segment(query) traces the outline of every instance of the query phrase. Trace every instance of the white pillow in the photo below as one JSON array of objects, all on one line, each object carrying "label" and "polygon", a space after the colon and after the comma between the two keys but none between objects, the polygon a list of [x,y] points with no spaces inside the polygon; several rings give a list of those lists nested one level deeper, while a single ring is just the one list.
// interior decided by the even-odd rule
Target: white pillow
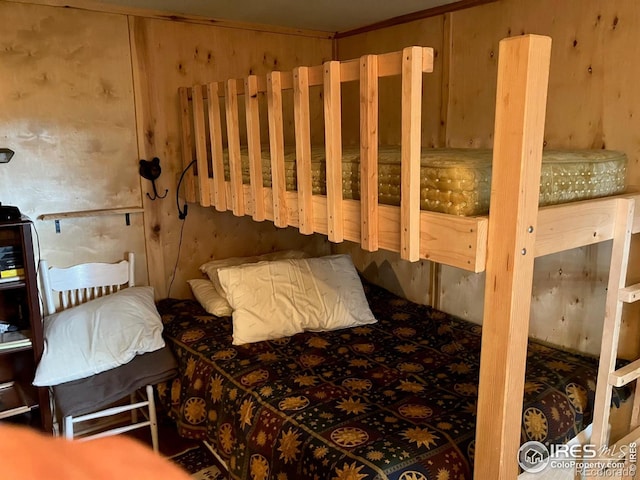
[{"label": "white pillow", "polygon": [[138,354],[157,350],[165,346],[162,336],[163,325],[155,305],[153,287],[131,287],[48,316],[44,320],[44,349],[42,357],[37,367],[33,384],[37,386],[49,386],[87,377],[111,369],[129,362]]},{"label": "white pillow", "polygon": [[221,317],[232,315],[232,309],[227,300],[218,293],[209,279],[191,279],[193,280],[187,280],[196,299],[208,313]]},{"label": "white pillow", "polygon": [[218,274],[222,286],[233,309],[233,344],[238,345],[289,336],[305,331],[326,331],[374,323],[377,321],[369,308],[360,279],[350,257],[346,255],[334,255],[318,258],[285,260],[247,264],[235,267],[219,269]]},{"label": "white pillow", "polygon": [[208,276],[219,295],[228,300],[218,278],[218,269],[236,266],[263,261],[272,261],[286,259],[297,259],[310,257],[307,253],[302,251],[289,250],[285,251],[279,251],[261,255],[242,257],[232,257],[224,259],[210,261],[200,266],[200,270]]}]

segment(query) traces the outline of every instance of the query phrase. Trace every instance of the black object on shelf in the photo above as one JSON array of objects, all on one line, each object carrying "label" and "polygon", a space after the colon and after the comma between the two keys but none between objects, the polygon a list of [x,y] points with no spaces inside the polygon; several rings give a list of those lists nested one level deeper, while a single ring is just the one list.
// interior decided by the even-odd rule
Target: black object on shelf
[{"label": "black object on shelf", "polygon": [[0,221],[8,221],[19,220],[21,217],[21,213],[17,206],[2,205],[0,202]]}]

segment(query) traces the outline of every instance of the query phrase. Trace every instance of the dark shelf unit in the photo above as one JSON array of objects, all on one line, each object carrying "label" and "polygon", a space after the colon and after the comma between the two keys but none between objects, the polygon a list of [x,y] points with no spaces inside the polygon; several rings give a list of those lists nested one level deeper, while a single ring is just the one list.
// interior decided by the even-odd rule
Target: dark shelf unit
[{"label": "dark shelf unit", "polygon": [[43,352],[43,330],[37,283],[37,272],[35,264],[32,233],[32,221],[23,215],[20,219],[0,222],[0,247],[11,246],[20,260],[24,272],[20,271],[14,277],[0,278],[0,321],[9,323],[28,335],[30,341],[13,342],[1,342],[4,336],[0,335],[0,421],[12,420],[26,422],[18,416],[28,416],[26,423],[39,427],[48,432],[52,432],[52,421],[48,390],[44,388],[34,387],[32,383],[36,366]]}]

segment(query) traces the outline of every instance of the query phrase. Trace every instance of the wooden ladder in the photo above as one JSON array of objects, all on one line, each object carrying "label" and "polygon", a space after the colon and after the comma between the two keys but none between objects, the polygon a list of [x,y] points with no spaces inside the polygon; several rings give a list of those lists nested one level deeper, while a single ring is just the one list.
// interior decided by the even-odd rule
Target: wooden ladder
[{"label": "wooden ladder", "polygon": [[618,200],[615,213],[614,230],[602,339],[594,409],[593,429],[590,442],[599,448],[606,447],[617,453],[621,452],[620,447],[640,439],[639,415],[640,411],[640,395],[635,393],[630,425],[631,431],[613,446],[609,446],[609,422],[613,387],[621,387],[640,378],[640,358],[617,370],[616,363],[622,315],[624,304],[640,300],[640,283],[626,287],[627,266],[629,257],[634,218],[634,200],[623,198]]}]

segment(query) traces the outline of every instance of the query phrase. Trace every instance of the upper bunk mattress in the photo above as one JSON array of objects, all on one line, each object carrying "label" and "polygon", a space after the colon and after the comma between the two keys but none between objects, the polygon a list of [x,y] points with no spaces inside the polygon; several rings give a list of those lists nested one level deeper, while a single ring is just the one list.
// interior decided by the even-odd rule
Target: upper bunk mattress
[{"label": "upper bunk mattress", "polygon": [[[420,179],[421,209],[431,211],[464,216],[483,215],[489,212],[492,153],[491,149],[444,149],[422,148]],[[604,150],[544,150],[543,155],[540,188],[540,206],[620,194],[624,191],[627,159],[623,152]],[[379,202],[385,204],[400,205],[401,174],[400,147],[380,146],[379,151]],[[344,147],[343,152],[342,173],[343,198],[360,200],[360,188],[359,147]],[[323,147],[313,147],[312,152],[312,176],[313,194],[326,195],[325,153]],[[296,190],[295,150],[291,148],[285,151],[286,188],[290,191]],[[262,164],[264,187],[271,187],[270,162],[265,154]],[[249,162],[245,151],[242,156],[243,183],[249,184]],[[225,178],[229,180],[228,161],[225,157]]]}]

